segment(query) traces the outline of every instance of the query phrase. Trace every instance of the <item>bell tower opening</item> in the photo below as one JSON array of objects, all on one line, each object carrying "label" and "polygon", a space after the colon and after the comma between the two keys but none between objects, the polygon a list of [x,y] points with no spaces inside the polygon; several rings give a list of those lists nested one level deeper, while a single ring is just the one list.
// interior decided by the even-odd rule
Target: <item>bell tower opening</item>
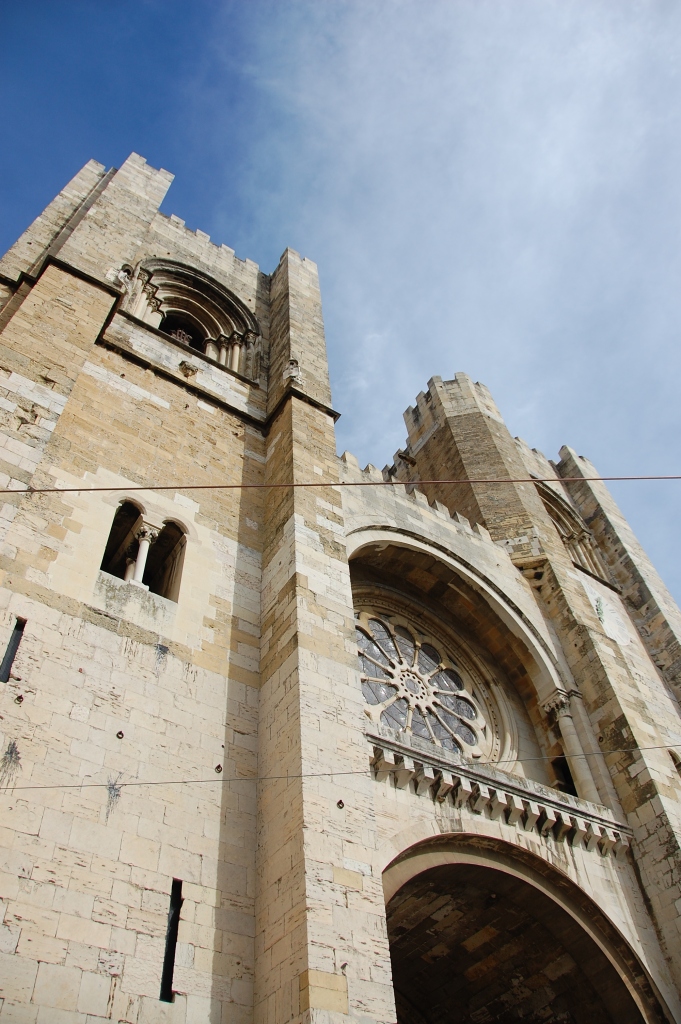
[{"label": "bell tower opening", "polygon": [[644,1018],[617,969],[585,929],[551,897],[519,877],[497,869],[469,863],[452,863],[422,871],[403,885],[388,902],[387,917],[398,1024],[514,1024],[519,1020],[549,1024],[642,1024]]},{"label": "bell tower opening", "polygon": [[163,317],[159,329],[174,339],[203,352],[206,339],[205,334],[191,317],[172,311]]}]

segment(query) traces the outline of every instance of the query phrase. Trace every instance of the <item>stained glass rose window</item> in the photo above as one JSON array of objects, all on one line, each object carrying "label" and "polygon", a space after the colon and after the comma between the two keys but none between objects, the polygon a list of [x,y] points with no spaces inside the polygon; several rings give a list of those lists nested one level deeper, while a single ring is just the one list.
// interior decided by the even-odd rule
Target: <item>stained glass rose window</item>
[{"label": "stained glass rose window", "polygon": [[439,642],[427,637],[413,626],[391,621],[387,616],[363,612],[355,623],[362,690],[367,704],[367,715],[375,722],[404,735],[404,739],[414,736],[450,751],[478,757],[486,753],[489,746],[485,719],[471,682]]}]

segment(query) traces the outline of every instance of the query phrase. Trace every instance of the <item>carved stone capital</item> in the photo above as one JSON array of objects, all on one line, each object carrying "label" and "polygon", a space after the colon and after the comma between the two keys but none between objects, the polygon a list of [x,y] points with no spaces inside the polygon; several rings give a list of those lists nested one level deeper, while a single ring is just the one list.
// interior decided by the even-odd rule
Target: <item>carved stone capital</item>
[{"label": "carved stone capital", "polygon": [[550,716],[552,715],[558,719],[562,717],[571,715],[570,700],[568,694],[562,691],[557,690],[548,701],[543,704],[545,713]]},{"label": "carved stone capital", "polygon": [[158,530],[144,523],[137,532],[136,537],[139,541],[144,540],[148,541],[149,544],[153,544],[157,539],[159,534]]}]

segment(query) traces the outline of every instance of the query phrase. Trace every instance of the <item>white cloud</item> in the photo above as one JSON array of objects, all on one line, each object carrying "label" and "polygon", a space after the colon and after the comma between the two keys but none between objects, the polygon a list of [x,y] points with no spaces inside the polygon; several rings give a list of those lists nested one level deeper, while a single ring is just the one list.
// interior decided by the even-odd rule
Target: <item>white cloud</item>
[{"label": "white cloud", "polygon": [[[253,51],[242,71],[261,97],[265,121],[254,125],[245,167],[237,181],[230,177],[229,140],[215,136],[227,163],[226,189],[237,189],[250,215],[249,256],[267,252],[272,264],[287,244],[316,260],[320,266],[335,405],[343,414],[338,426],[340,446],[381,467],[405,440],[401,414],[434,373],[446,378],[461,369],[488,384],[511,429],[554,458],[561,443],[572,444],[606,473],[673,472],[681,467],[676,443],[681,415],[677,393],[681,356],[678,342],[681,302],[679,245],[681,154],[678,42],[681,10],[675,3],[565,0],[395,0],[259,4]],[[617,497],[669,583],[681,593],[681,560],[673,551],[680,503],[679,484],[630,484],[616,488]],[[215,54],[225,54],[228,18],[215,29]],[[219,88],[211,101],[218,119]]]}]

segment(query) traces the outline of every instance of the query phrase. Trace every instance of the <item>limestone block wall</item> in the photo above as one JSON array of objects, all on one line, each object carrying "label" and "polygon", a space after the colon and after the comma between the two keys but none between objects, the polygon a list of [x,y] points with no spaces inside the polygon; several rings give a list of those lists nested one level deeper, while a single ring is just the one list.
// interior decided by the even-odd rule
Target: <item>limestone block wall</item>
[{"label": "limestone block wall", "polygon": [[[0,647],[25,623],[9,679],[0,688],[0,1020],[80,1024],[111,1019],[129,1024],[316,1021],[395,1021],[382,873],[410,845],[443,833],[505,841],[564,873],[605,911],[673,1002],[671,976],[679,983],[679,777],[666,747],[681,741],[677,707],[656,667],[675,661],[663,628],[650,644],[641,623],[656,626],[651,603],[632,612],[613,584],[577,569],[534,485],[510,482],[529,471],[556,477],[551,485],[589,520],[614,571],[632,578],[639,555],[603,495],[564,487],[558,470],[509,434],[486,388],[460,374],[453,383],[434,378],[406,416],[410,441],[385,474],[337,457],[316,265],[287,249],[272,277],[158,208],[172,177],[133,154],[117,172],[89,163],[10,251],[0,274],[0,486],[11,489],[0,504]],[[514,737],[515,757],[503,784],[546,799],[545,816],[520,829],[491,797],[453,800],[454,782],[423,772],[422,784],[398,787],[376,771],[357,666],[352,587],[364,596],[388,572],[485,664]],[[130,281],[151,258],[179,263],[229,290],[261,331],[263,358],[258,381],[247,379],[138,319],[130,309]],[[187,542],[177,600],[164,599],[100,569],[117,506],[133,500],[151,527],[179,523]],[[578,792],[567,808],[602,821],[584,842],[561,842],[558,818],[551,818],[552,758],[566,746],[568,706]],[[172,1004],[158,1001],[173,878],[184,885]],[[503,477],[505,488],[469,483],[440,487],[419,482],[444,476]],[[335,484],[386,480],[397,486],[341,488]]]},{"label": "limestone block wall", "polygon": [[94,198],[105,177],[105,167],[92,159],[83,167],[36,219],[30,227],[0,260],[0,275],[14,282],[18,282],[21,274],[30,274],[36,271],[46,252],[88,200]]},{"label": "limestone block wall", "polygon": [[28,620],[12,678],[1,694],[2,795],[0,998],[6,1019],[81,1022],[88,1020],[156,1021],[171,880],[182,878],[184,899],[175,974],[176,998],[169,1021],[220,1019],[223,999],[233,1020],[249,1020],[252,989],[255,808],[255,729],[258,690],[227,675],[200,668],[156,635],[124,619],[104,618],[69,601],[64,609],[4,588],[0,592],[4,642],[17,614]]},{"label": "limestone block wall", "polygon": [[[235,260],[230,249],[205,266],[207,240],[174,224],[162,240],[149,230],[162,197],[170,177],[133,157],[114,175],[90,166],[22,240],[4,267],[10,299],[0,326],[1,478],[16,491],[3,503],[0,560],[1,646],[6,644],[18,619],[26,622],[9,681],[0,685],[0,800],[1,804],[0,1013],[7,1020],[79,1022],[106,1018],[136,1022],[218,1020],[251,1020],[252,1010],[261,559],[263,507],[259,490],[189,491],[182,484],[259,482],[264,464],[264,391],[113,311],[126,298],[119,265],[160,253],[212,271],[258,309],[266,328],[267,279],[253,265]],[[131,498],[157,527],[170,520],[180,523],[188,538],[177,602],[154,595],[99,570],[117,505]],[[172,1004],[158,1003],[172,878],[183,880],[183,899]],[[37,277],[16,290],[8,273],[26,272],[36,249],[43,261]],[[25,486],[79,489],[72,494],[25,494]],[[163,481],[176,485],[168,491],[134,490]]]}]

